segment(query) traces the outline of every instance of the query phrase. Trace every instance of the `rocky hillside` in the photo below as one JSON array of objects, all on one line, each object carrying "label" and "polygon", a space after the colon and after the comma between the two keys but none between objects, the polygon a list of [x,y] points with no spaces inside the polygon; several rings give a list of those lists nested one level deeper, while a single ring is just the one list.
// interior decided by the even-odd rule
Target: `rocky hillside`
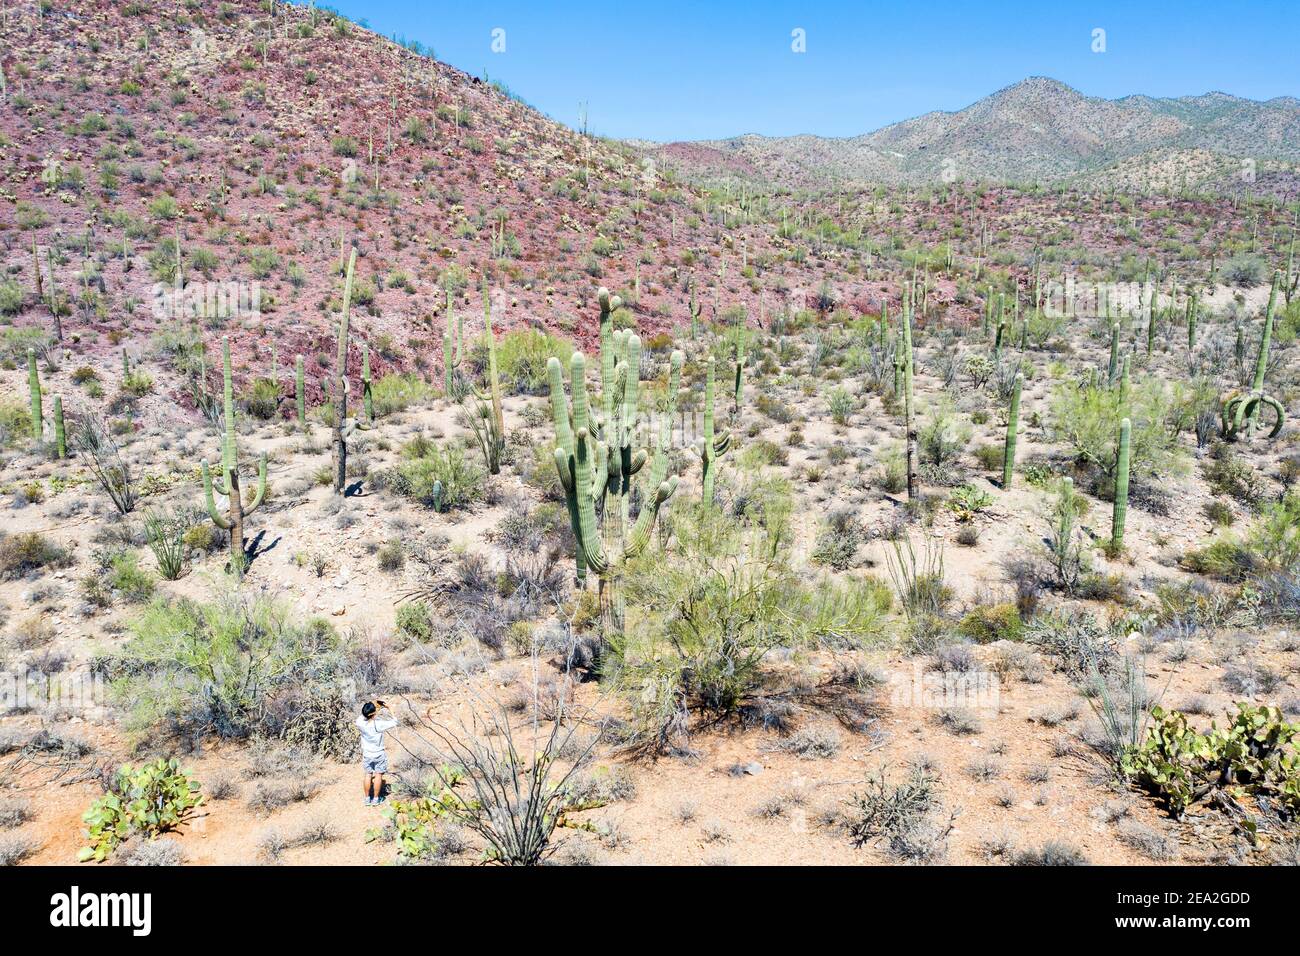
[{"label": "rocky hillside", "polygon": [[[1164,99],[1133,95],[1116,100],[1085,96],[1065,84],[1036,76],[1001,90],[957,112],[933,112],[860,136],[839,139],[810,136],[771,138],[752,135],[696,144],[694,154],[706,153],[698,168],[708,176],[737,161],[772,182],[811,186],[952,181],[1029,182],[1094,179],[1139,188],[1159,188],[1169,178],[1159,171],[1171,154],[1207,155],[1215,159],[1212,170],[1194,162],[1185,177],[1187,186],[1241,184],[1242,160],[1254,160],[1256,177],[1291,171],[1300,159],[1300,101],[1287,96],[1259,102],[1219,93]],[[686,165],[693,156],[676,143],[661,153]],[[1133,171],[1149,164],[1154,171],[1149,180]]]}]

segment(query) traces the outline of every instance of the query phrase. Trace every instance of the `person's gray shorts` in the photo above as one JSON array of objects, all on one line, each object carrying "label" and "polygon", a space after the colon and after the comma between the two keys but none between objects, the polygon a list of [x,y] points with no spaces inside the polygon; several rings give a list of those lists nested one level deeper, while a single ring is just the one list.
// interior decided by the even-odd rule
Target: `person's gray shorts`
[{"label": "person's gray shorts", "polygon": [[381,754],[374,757],[363,757],[363,772],[367,774],[383,774],[388,772],[388,760],[386,754]]}]

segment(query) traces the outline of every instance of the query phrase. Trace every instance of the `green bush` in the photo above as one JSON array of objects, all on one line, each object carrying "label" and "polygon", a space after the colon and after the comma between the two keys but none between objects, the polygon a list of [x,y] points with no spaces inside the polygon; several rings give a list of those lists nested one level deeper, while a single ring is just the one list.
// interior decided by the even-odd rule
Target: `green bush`
[{"label": "green bush", "polygon": [[1001,603],[994,605],[979,605],[964,615],[958,625],[958,633],[982,644],[991,643],[999,640],[1020,641],[1023,636],[1023,623],[1017,606],[1013,603]]},{"label": "green bush", "polygon": [[140,567],[139,555],[133,551],[125,551],[112,559],[108,577],[111,589],[120,592],[129,603],[142,603],[150,599],[154,594],[156,583],[152,575],[146,570]]},{"label": "green bush", "polygon": [[9,315],[17,314],[23,307],[25,296],[22,288],[17,282],[10,280],[5,280],[0,283],[0,314]]},{"label": "green bush", "polygon": [[107,793],[95,801],[81,818],[87,826],[86,836],[89,843],[78,852],[78,862],[102,862],[128,837],[138,834],[150,839],[179,827],[203,801],[200,785],[173,759],[160,758],[137,769],[125,764],[117,772]]},{"label": "green bush", "polygon": [[1177,435],[1167,424],[1173,408],[1169,391],[1163,383],[1153,378],[1131,384],[1127,401],[1121,398],[1121,388],[1090,387],[1085,383],[1065,382],[1058,386],[1051,403],[1051,423],[1056,437],[1072,449],[1078,461],[1095,469],[1104,478],[1098,493],[1108,496],[1113,494],[1117,446],[1121,420],[1127,416],[1131,422],[1130,449],[1130,469],[1134,480],[1140,482],[1181,473],[1186,467]]},{"label": "green bush", "polygon": [[11,580],[23,576],[32,571],[67,567],[72,564],[72,556],[69,550],[53,542],[38,532],[25,532],[12,535],[0,536],[0,580]]},{"label": "green bush", "polygon": [[571,342],[536,329],[513,330],[500,337],[496,347],[497,351],[498,370],[504,387],[511,392],[532,395],[545,394],[548,388],[547,363],[549,358],[556,357],[567,370],[574,348]]},{"label": "green bush", "polygon": [[289,608],[261,595],[228,592],[209,603],[171,597],[155,599],[128,626],[129,637],[119,652],[108,657],[103,665],[116,701],[128,709],[127,729],[135,734],[156,734],[160,729],[173,731],[192,739],[208,735],[241,739],[256,734],[279,736],[302,731],[302,716],[314,713],[306,704],[332,687],[334,694],[351,675],[342,642],[328,622],[316,618],[300,624],[291,619]]},{"label": "green bush", "polygon": [[268,378],[260,377],[252,381],[241,399],[243,405],[248,414],[260,420],[269,420],[273,418],[278,410],[281,396],[279,384]]},{"label": "green bush", "polygon": [[391,487],[400,494],[414,499],[438,512],[444,512],[465,507],[483,499],[486,493],[486,473],[484,469],[467,459],[462,448],[452,445],[443,449],[433,448],[425,455],[402,462],[390,477]]},{"label": "green bush", "polygon": [[412,373],[392,373],[374,380],[372,384],[372,396],[376,416],[386,416],[405,409],[415,403],[425,400],[431,394],[431,388],[423,379]]},{"label": "green bush", "polygon": [[396,615],[396,631],[414,643],[426,643],[433,637],[433,618],[429,607],[424,601],[415,601],[399,605]]}]

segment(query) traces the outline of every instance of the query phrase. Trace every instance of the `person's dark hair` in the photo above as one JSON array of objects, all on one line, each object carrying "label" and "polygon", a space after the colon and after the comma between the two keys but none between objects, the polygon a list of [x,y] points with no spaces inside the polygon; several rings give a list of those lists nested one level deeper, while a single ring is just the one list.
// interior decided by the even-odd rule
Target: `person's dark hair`
[{"label": "person's dark hair", "polygon": [[361,707],[361,713],[364,718],[369,719],[376,713],[376,705],[372,702],[368,701]]}]

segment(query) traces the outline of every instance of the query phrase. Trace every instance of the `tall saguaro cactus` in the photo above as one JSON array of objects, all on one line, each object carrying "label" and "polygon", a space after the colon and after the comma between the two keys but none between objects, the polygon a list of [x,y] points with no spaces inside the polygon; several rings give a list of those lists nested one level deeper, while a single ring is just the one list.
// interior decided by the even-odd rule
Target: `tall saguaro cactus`
[{"label": "tall saguaro cactus", "polygon": [[906,483],[908,500],[912,501],[916,494],[916,460],[918,435],[915,426],[913,392],[914,360],[912,337],[912,316],[911,289],[904,296],[902,332],[904,408],[905,430],[905,450]]},{"label": "tall saguaro cactus", "polygon": [[1118,323],[1113,323],[1111,329],[1110,352],[1108,370],[1108,386],[1113,387],[1119,371],[1119,360],[1120,328]]},{"label": "tall saguaro cactus", "polygon": [[257,485],[253,500],[246,504],[241,494],[235,428],[235,419],[229,337],[223,337],[223,400],[224,428],[222,450],[222,479],[215,491],[227,498],[227,512],[224,516],[218,509],[214,496],[214,484],[206,457],[201,462],[201,474],[207,509],[212,521],[221,529],[229,532],[231,569],[238,580],[243,578],[246,562],[243,534],[244,520],[259,508],[265,497],[267,460],[264,452],[259,458]]},{"label": "tall saguaro cactus", "polygon": [[27,350],[28,372],[28,379],[30,400],[31,427],[33,440],[39,443],[42,439],[43,432],[42,415],[42,396],[36,357],[34,349],[30,348]]},{"label": "tall saguaro cactus", "polygon": [[297,421],[300,427],[306,425],[305,385],[304,380],[304,365],[303,358],[300,353],[295,359],[295,397]]},{"label": "tall saguaro cactus", "polygon": [[373,424],[375,419],[373,399],[372,380],[368,343],[362,342],[362,377],[363,405],[367,422]]},{"label": "tall saguaro cactus", "polygon": [[719,436],[715,436],[715,358],[709,355],[706,365],[706,377],[703,413],[703,435],[697,442],[697,450],[702,466],[702,500],[705,507],[712,507],[714,500],[714,488],[717,459],[730,448],[731,436],[728,431]]},{"label": "tall saguaro cactus", "polygon": [[1118,448],[1112,523],[1111,549],[1116,552],[1122,551],[1128,501],[1131,454],[1130,450],[1131,420],[1126,417],[1121,420]]},{"label": "tall saguaro cactus", "polygon": [[1019,413],[1022,388],[1024,379],[1023,373],[1018,373],[1015,380],[1011,397],[1004,453],[1003,474],[1003,489],[1007,491],[1011,487],[1014,473]]},{"label": "tall saguaro cactus", "polygon": [[66,432],[62,400],[61,396],[55,396],[53,400],[53,417],[55,444],[55,453],[57,458],[62,459],[67,458]]},{"label": "tall saguaro cactus", "polygon": [[369,425],[348,417],[348,393],[350,387],[347,378],[350,312],[350,305],[355,271],[356,249],[352,248],[346,269],[343,305],[337,340],[337,351],[332,390],[332,397],[334,416],[334,448],[335,470],[334,494],[344,495],[346,489],[347,441],[355,431],[368,429]]},{"label": "tall saguaro cactus", "polygon": [[609,368],[601,405],[608,411],[600,424],[593,420],[586,382],[586,362],[582,352],[575,352],[570,363],[571,402],[564,397],[562,366],[554,356],[547,363],[556,436],[555,461],[575,536],[578,587],[582,587],[588,569],[599,577],[602,637],[608,640],[622,633],[624,618],[621,584],[625,563],[644,551],[661,506],[675,493],[679,479],[668,476],[670,431],[680,379],[682,354],[675,350],[670,361],[668,389],[669,406],[661,420],[645,498],[635,523],[629,528],[628,499],[633,479],[648,461],[647,451],[633,447],[639,400],[640,339],[630,332],[612,332],[608,317],[619,301],[602,288],[599,293],[602,329],[602,370]]}]

